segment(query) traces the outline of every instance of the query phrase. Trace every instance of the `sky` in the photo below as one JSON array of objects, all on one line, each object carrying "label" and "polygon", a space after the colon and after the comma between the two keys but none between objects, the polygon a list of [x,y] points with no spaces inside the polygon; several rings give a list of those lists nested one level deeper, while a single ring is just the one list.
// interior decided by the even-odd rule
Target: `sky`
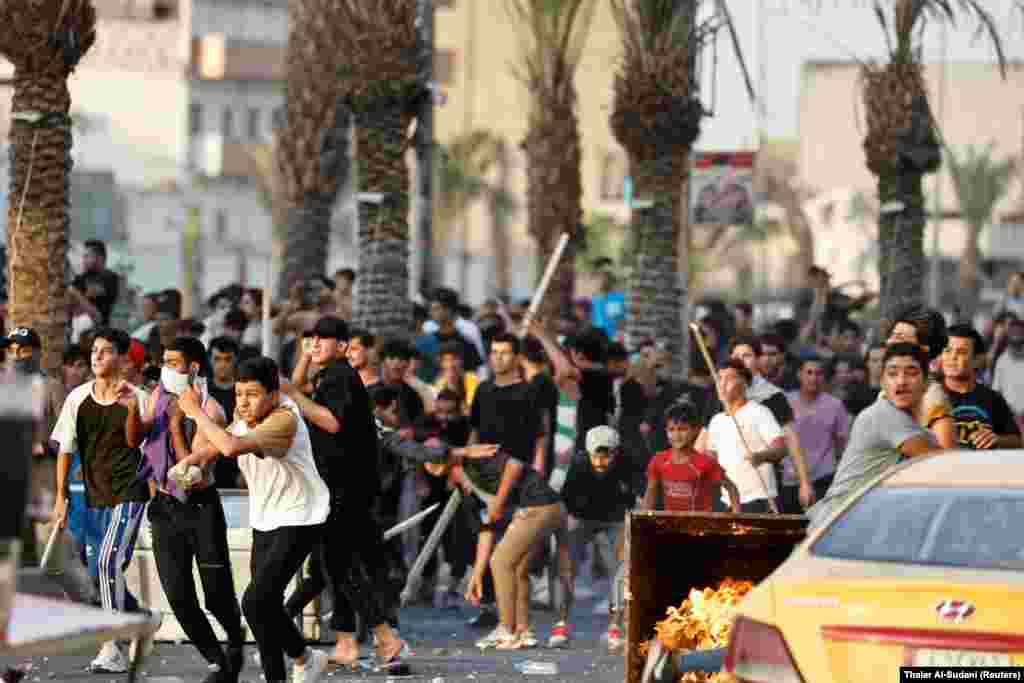
[{"label": "sky", "polygon": [[[798,111],[801,66],[807,61],[820,60],[845,61],[879,59],[885,56],[884,35],[872,9],[874,0],[727,0],[749,69],[757,72],[755,87],[763,103],[760,129],[763,136],[793,138],[798,136]],[[722,150],[757,147],[755,110],[747,96],[740,70],[725,32],[719,35],[717,89],[714,116],[705,121],[698,147],[703,150]],[[1024,60],[1024,9],[1014,9],[1014,0],[979,0],[990,12],[999,26],[1008,60]],[[994,52],[985,41],[973,40],[977,23],[961,18],[948,35],[948,56],[951,61],[995,62]],[[926,61],[942,61],[942,33],[937,24],[930,24],[925,31],[924,53]],[[702,85],[706,106],[713,88],[708,67]],[[892,0],[879,0],[885,5]]]}]

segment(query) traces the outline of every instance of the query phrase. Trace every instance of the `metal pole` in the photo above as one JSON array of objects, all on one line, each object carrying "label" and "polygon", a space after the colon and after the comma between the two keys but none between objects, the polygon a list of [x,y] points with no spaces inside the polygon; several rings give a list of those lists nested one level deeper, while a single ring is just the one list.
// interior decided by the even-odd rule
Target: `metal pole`
[{"label": "metal pole", "polygon": [[[941,234],[943,209],[942,200],[942,192],[943,182],[941,168],[935,175],[934,204],[932,224],[932,235],[930,281],[930,293],[931,307],[940,310],[942,296],[942,271]],[[940,38],[942,55],[940,68],[938,88],[938,109],[936,113],[940,129],[944,122],[948,52],[948,26],[943,22],[941,26]]]},{"label": "metal pole", "polygon": [[450,524],[463,499],[462,490],[457,486],[453,491],[445,507],[433,528],[408,574],[406,583],[401,593],[400,601],[403,606],[408,604],[410,600],[414,597],[419,589],[423,572],[428,562],[437,550],[443,535]]},{"label": "metal pole", "polygon": [[419,250],[414,261],[412,285],[415,294],[422,290],[437,285],[433,262],[432,220],[433,214],[434,132],[435,87],[433,63],[435,54],[434,43],[434,0],[419,0],[417,17],[422,54],[420,79],[426,91],[417,116],[416,137],[415,145],[417,162],[417,227]]}]

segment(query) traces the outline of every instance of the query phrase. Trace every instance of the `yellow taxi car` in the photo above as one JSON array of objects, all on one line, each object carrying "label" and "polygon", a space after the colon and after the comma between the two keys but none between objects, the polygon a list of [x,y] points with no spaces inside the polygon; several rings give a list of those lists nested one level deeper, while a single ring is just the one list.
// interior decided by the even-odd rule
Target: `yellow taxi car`
[{"label": "yellow taxi car", "polygon": [[772,683],[898,681],[900,666],[1024,666],[1024,450],[1010,451],[950,451],[915,459],[893,468],[860,490],[804,541],[770,577],[755,587],[740,605],[725,660],[725,670],[741,681]]}]

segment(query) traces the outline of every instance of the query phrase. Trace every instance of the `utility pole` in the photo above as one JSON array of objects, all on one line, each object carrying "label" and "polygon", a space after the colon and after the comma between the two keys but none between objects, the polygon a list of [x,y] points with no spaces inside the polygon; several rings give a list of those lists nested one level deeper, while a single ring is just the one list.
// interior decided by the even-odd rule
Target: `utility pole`
[{"label": "utility pole", "polygon": [[432,223],[433,213],[434,139],[433,121],[436,91],[434,80],[434,0],[419,0],[417,17],[421,47],[420,78],[424,88],[424,94],[417,117],[415,146],[417,162],[417,219],[418,249],[413,260],[412,288],[414,294],[438,284],[434,267]]},{"label": "utility pole", "polygon": [[[941,232],[944,209],[942,202],[943,174],[941,169],[935,174],[934,201],[932,224],[932,235],[930,279],[930,295],[931,307],[936,310],[940,310],[942,301],[942,269]],[[940,36],[941,44],[941,58],[938,89],[937,119],[940,129],[944,122],[948,57],[948,25],[942,22]]]}]

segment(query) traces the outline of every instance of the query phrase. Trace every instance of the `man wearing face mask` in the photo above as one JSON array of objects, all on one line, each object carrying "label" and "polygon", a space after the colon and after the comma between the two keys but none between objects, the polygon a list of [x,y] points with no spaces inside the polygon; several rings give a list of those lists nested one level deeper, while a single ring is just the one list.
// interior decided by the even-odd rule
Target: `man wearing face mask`
[{"label": "man wearing face mask", "polygon": [[1009,324],[1007,334],[1007,351],[1000,356],[996,364],[993,376],[992,388],[1002,394],[1013,412],[1019,428],[1024,432],[1024,321],[1014,319]]},{"label": "man wearing face mask", "polygon": [[[190,640],[208,662],[210,670],[205,683],[236,682],[243,663],[244,632],[234,586],[226,533],[226,524],[221,500],[209,477],[187,491],[180,489],[167,473],[179,461],[190,455],[193,449],[208,442],[205,436],[196,433],[195,423],[184,416],[178,405],[178,397],[191,385],[200,396],[203,412],[221,428],[227,423],[222,408],[210,395],[207,384],[210,372],[204,345],[196,338],[178,337],[164,350],[160,384],[148,401],[143,422],[149,428],[142,448],[145,460],[139,476],[146,478],[153,496],[148,509],[154,556],[162,586],[176,618]],[[207,611],[214,615],[228,635],[229,645],[225,652],[199,603],[192,568],[194,557],[198,566]]]}]

